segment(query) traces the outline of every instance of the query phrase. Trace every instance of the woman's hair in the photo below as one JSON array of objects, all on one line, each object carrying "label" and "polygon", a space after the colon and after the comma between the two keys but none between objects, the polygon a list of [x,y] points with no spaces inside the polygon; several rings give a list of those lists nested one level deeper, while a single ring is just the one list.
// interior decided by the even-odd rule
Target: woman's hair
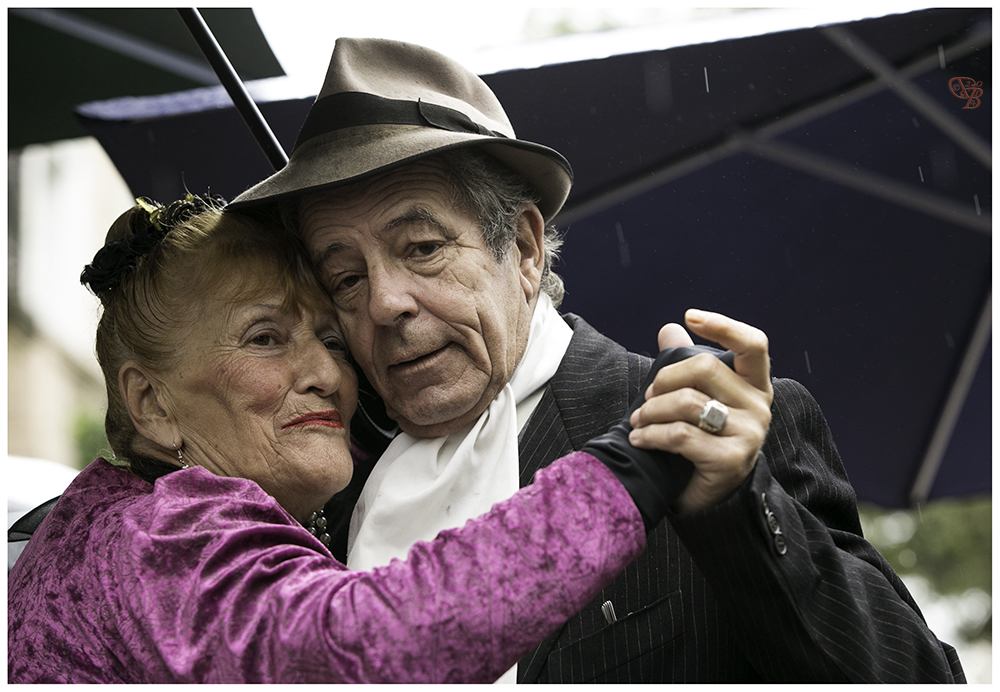
[{"label": "woman's hair", "polygon": [[118,386],[119,371],[126,361],[134,360],[154,372],[166,372],[178,363],[184,342],[193,329],[207,300],[216,299],[236,303],[260,298],[279,288],[284,293],[287,308],[333,309],[315,276],[301,241],[276,225],[221,211],[225,203],[219,198],[190,196],[164,207],[143,199],[117,219],[107,234],[106,243],[80,277],[100,299],[103,310],[97,330],[96,352],[106,382],[108,405],[105,426],[116,464],[149,481],[177,468],[161,461],[149,453],[150,445],[134,428]]}]

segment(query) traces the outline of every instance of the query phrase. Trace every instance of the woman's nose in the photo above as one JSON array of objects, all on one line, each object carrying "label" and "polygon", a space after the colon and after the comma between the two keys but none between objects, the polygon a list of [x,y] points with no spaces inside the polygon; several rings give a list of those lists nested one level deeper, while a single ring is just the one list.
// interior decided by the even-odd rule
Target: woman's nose
[{"label": "woman's nose", "polygon": [[311,390],[324,397],[332,396],[340,387],[343,377],[342,367],[348,367],[346,361],[342,363],[337,360],[323,342],[319,338],[313,337],[301,346],[301,354],[297,359],[296,388],[300,393],[305,393]]}]

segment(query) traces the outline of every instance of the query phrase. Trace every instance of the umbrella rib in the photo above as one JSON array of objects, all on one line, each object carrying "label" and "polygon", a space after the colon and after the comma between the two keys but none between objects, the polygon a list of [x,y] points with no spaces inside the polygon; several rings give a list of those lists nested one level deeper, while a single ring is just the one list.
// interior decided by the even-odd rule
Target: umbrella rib
[{"label": "umbrella rib", "polygon": [[928,499],[948,445],[978,368],[991,334],[992,295],[990,290],[987,296],[974,332],[963,358],[924,456],[909,495],[911,506],[924,502]]},{"label": "umbrella rib", "polygon": [[204,85],[215,85],[219,83],[213,71],[186,55],[85,18],[74,16],[62,10],[29,8],[9,8],[10,13],[106,49],[148,64],[154,67]]},{"label": "umbrella rib", "polygon": [[735,138],[729,138],[716,145],[703,150],[697,154],[686,157],[676,162],[645,173],[635,178],[610,187],[604,192],[578,202],[575,201],[558,213],[554,220],[558,225],[565,225],[599,212],[613,205],[652,190],[666,183],[710,165],[742,150],[743,144]]},{"label": "umbrella rib", "polygon": [[962,208],[949,199],[933,193],[929,193],[872,172],[855,169],[836,160],[781,142],[759,140],[751,136],[745,136],[746,150],[757,155],[863,192],[935,216],[951,223],[955,223],[980,232],[991,234],[991,216],[979,214]]},{"label": "umbrella rib", "polygon": [[956,118],[920,89],[902,77],[893,66],[848,30],[840,26],[835,25],[821,28],[821,32],[842,50],[862,66],[887,83],[898,95],[944,131],[958,144],[987,168],[991,168],[991,145]]},{"label": "umbrella rib", "polygon": [[[761,126],[755,130],[757,136],[767,138],[774,137],[885,90],[890,86],[883,80],[874,79],[782,117],[779,121]],[[945,49],[946,59],[954,61],[991,42],[991,32],[983,31],[972,35]],[[935,54],[917,60],[897,70],[904,79],[909,80],[939,66],[939,56]]]},{"label": "umbrella rib", "polygon": [[[605,192],[577,201],[572,199],[554,221],[563,226],[598,212],[613,205],[712,164],[744,149],[745,142],[728,138],[697,153],[663,165],[632,179],[607,188]],[[875,79],[791,113],[783,115],[779,121],[757,127],[751,136],[758,144],[882,91],[889,87],[887,81]],[[945,49],[947,59],[955,60],[990,42],[992,34],[988,31],[979,31]],[[911,79],[939,65],[939,55],[921,58],[899,69],[898,73],[905,79]],[[966,222],[972,217],[965,215],[959,218],[960,223]],[[979,230],[990,230],[989,224],[985,228],[977,222]],[[907,192],[907,199],[913,199],[913,192]],[[949,215],[955,211],[952,207]]]}]

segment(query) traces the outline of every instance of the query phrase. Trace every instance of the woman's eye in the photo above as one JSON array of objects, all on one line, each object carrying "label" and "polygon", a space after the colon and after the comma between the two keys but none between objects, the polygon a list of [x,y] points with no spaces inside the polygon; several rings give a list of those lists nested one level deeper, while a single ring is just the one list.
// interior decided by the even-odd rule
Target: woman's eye
[{"label": "woman's eye", "polygon": [[273,336],[269,334],[262,334],[251,339],[249,343],[253,345],[260,346],[270,346],[274,344],[275,340]]}]

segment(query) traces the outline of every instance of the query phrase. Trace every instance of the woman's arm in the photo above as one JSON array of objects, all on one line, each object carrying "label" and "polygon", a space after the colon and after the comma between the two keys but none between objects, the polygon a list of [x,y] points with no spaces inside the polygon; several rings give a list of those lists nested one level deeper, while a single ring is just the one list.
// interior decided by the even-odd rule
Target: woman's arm
[{"label": "woman's arm", "polygon": [[[144,620],[169,677],[181,681],[228,682],[491,682],[598,593],[645,545],[643,522],[628,493],[601,462],[580,451],[537,473],[534,483],[461,528],[443,532],[432,542],[415,544],[406,559],[368,572],[350,572],[299,527],[272,523],[283,510],[247,493],[235,503],[198,502],[199,524],[216,530],[157,535],[157,526],[150,526],[149,540],[129,551],[148,572],[148,565],[193,565],[179,577],[168,568],[145,576],[141,599],[131,601],[131,617]],[[175,511],[193,518],[190,498],[184,498],[160,512],[156,525],[177,526]]]}]

